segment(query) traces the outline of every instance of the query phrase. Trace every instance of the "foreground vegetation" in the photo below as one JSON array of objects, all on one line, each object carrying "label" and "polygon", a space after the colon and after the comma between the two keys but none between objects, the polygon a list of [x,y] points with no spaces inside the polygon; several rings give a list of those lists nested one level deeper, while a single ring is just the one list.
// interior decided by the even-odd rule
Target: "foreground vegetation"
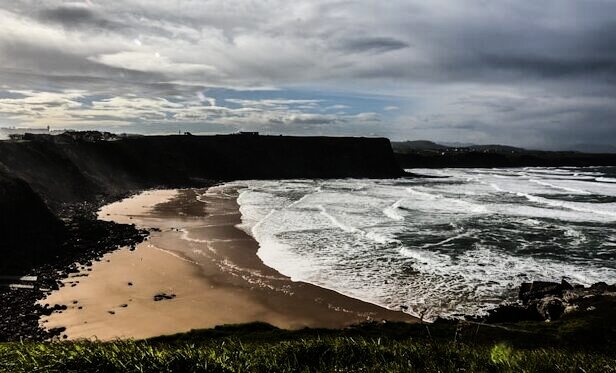
[{"label": "foreground vegetation", "polygon": [[54,342],[50,343],[16,342],[0,344],[0,372],[221,372],[310,372],[317,371],[362,372],[400,371],[413,372],[499,372],[503,371],[548,372],[616,372],[616,351],[611,344],[596,338],[595,343],[573,346],[560,332],[569,333],[577,328],[571,323],[544,327],[539,334],[527,331],[523,325],[516,325],[516,329],[465,324],[444,323],[431,325],[385,324],[374,323],[338,331],[310,329],[295,331],[280,330],[265,324],[252,324],[224,327],[141,341],[89,342]]},{"label": "foreground vegetation", "polygon": [[431,372],[486,371],[490,372],[511,371],[544,372],[616,372],[616,358],[594,353],[573,353],[553,348],[529,350],[515,349],[503,344],[487,346],[447,343],[423,343],[416,341],[380,341],[371,339],[340,337],[341,338],[305,339],[267,343],[243,343],[238,338],[201,344],[176,343],[161,345],[148,342],[81,343],[59,343],[50,345],[22,344],[3,345],[0,349],[2,369],[8,372],[82,372],[86,371],[107,372],[117,371],[140,372],[246,372],[259,371],[265,372],[328,371],[406,371]]}]

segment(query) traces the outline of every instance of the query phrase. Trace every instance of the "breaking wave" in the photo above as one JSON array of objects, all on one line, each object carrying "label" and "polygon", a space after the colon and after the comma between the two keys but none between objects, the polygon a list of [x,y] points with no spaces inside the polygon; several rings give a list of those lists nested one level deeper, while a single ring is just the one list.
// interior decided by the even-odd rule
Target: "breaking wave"
[{"label": "breaking wave", "polygon": [[242,227],[260,243],[258,254],[264,263],[295,280],[305,281],[393,309],[403,309],[428,318],[480,313],[503,302],[515,300],[517,288],[522,281],[567,279],[586,285],[599,281],[613,282],[616,277],[616,187],[616,168],[525,168],[521,169],[463,169],[411,170],[415,173],[448,177],[427,179],[367,180],[317,180],[243,181],[229,184],[240,189],[238,201],[242,215]]}]

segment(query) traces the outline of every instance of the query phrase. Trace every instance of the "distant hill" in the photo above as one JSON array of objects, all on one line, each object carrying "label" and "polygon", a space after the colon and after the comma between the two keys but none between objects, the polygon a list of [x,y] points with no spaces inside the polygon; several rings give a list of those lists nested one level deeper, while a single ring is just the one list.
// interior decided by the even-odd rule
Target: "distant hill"
[{"label": "distant hill", "polygon": [[441,142],[440,144],[444,145],[448,147],[456,148],[463,147],[468,147],[476,145],[476,144],[471,143],[457,142]]},{"label": "distant hill", "polygon": [[399,163],[403,168],[444,167],[511,167],[544,166],[616,166],[616,147],[607,145],[603,146],[594,145],[571,147],[556,151],[532,150],[504,145],[470,145],[459,143],[446,145],[424,140],[417,141],[392,142],[392,147]]},{"label": "distant hill", "polygon": [[[524,148],[505,145],[492,144],[488,145],[479,145],[470,143],[456,142],[441,142],[437,143],[433,141],[425,140],[412,140],[414,141],[392,142],[393,152],[400,153],[406,153],[410,151],[425,150],[429,151],[431,150],[458,149],[463,148],[470,151],[485,152],[520,152],[533,151],[529,148]],[[604,144],[581,143],[555,146],[547,146],[532,148],[536,150],[564,152],[575,152],[597,154],[611,154],[616,153],[616,145]]]},{"label": "distant hill", "polygon": [[528,150],[521,148],[511,146],[501,145],[474,145],[468,146],[463,148],[474,151],[483,152],[511,152],[515,153],[528,151]]},{"label": "distant hill", "polygon": [[528,150],[512,146],[492,144],[494,145],[480,145],[456,143],[448,143],[440,144],[427,140],[412,140],[414,141],[392,142],[392,147],[395,153],[406,153],[411,151],[424,150],[428,151],[433,150],[462,149],[467,151],[486,152],[524,152]]},{"label": "distant hill", "polygon": [[586,153],[616,153],[616,146],[605,144],[577,144],[573,145],[560,147],[556,150],[565,150],[581,152]]},{"label": "distant hill", "polygon": [[391,142],[394,152],[400,153],[404,153],[411,150],[434,150],[445,149],[448,147],[431,141],[425,140],[416,140],[412,141],[396,142]]}]

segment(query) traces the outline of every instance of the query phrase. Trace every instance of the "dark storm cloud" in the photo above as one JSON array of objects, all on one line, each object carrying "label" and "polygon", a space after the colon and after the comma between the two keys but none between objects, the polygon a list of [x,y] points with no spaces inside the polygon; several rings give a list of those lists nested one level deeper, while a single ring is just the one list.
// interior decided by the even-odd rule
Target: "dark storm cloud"
[{"label": "dark storm cloud", "polygon": [[517,71],[525,75],[542,78],[560,78],[580,76],[604,75],[616,77],[616,58],[591,58],[584,57],[577,59],[573,58],[569,59],[561,59],[538,56],[518,56],[512,55],[506,56],[490,55],[480,57],[479,62],[484,68],[498,71],[499,70]]},{"label": "dark storm cloud", "polygon": [[[502,25],[491,32],[489,28],[495,26],[489,23],[483,26],[475,26],[470,30],[462,30],[458,32],[459,45],[444,44],[448,49],[441,55],[445,61],[442,65],[455,75],[464,78],[468,75],[472,79],[500,80],[503,73],[511,73],[519,79],[528,79],[547,80],[568,82],[572,79],[594,77],[611,79],[615,84],[616,72],[616,21],[601,21],[599,16],[596,23],[581,25],[574,29],[564,26],[559,31],[539,24],[532,24],[523,29],[514,23]],[[575,24],[575,17],[569,21]]]},{"label": "dark storm cloud", "polygon": [[341,49],[352,53],[355,52],[384,52],[402,49],[409,47],[409,44],[403,41],[389,37],[368,37],[366,38],[360,38],[345,40],[341,43]]},{"label": "dark storm cloud", "polygon": [[75,27],[90,27],[117,30],[125,26],[120,23],[107,19],[90,8],[79,4],[66,4],[57,7],[41,10],[38,14],[39,19],[43,21],[58,23],[68,28]]}]

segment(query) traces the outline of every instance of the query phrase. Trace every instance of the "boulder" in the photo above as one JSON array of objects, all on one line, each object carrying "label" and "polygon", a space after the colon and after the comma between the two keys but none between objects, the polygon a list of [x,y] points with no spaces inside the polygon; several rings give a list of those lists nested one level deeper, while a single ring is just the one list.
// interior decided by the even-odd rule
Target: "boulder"
[{"label": "boulder", "polygon": [[595,283],[590,286],[590,290],[596,293],[603,293],[607,291],[608,291],[609,286],[607,283],[603,282],[598,282],[596,283]]},{"label": "boulder", "polygon": [[563,291],[566,290],[570,290],[574,289],[574,286],[564,279],[562,279],[561,283],[561,287]]},{"label": "boulder", "polygon": [[596,305],[612,304],[616,296],[616,284],[610,286],[604,282],[595,283],[589,287],[570,283],[563,279],[561,283],[536,281],[531,283],[524,283],[520,286],[519,297],[521,304],[505,304],[489,311],[485,321],[489,323],[499,323],[525,321],[534,321],[547,320],[552,321],[559,320],[565,313],[593,311]]},{"label": "boulder", "polygon": [[488,311],[486,322],[491,323],[501,323],[525,321],[529,320],[540,321],[544,319],[535,307],[530,307],[514,304],[510,304],[506,305],[502,305],[492,310]]},{"label": "boulder", "polygon": [[540,300],[536,301],[536,309],[539,315],[541,315],[542,319],[551,321],[560,319],[561,315],[564,313],[566,306],[562,299],[552,296],[550,297],[546,297]]},{"label": "boulder", "polygon": [[539,281],[535,281],[531,283],[523,283],[520,287],[519,294],[519,298],[524,304],[528,304],[532,300],[542,299],[547,296],[562,296],[563,290],[563,285],[558,283],[552,282]]}]

